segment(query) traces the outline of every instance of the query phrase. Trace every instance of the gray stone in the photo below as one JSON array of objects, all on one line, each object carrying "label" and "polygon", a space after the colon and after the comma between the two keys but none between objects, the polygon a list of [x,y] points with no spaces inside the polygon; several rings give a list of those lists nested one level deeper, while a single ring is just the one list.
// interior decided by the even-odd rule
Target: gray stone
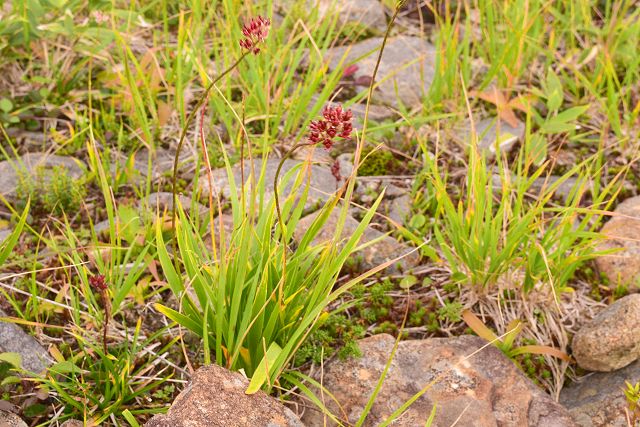
[{"label": "gray stone", "polygon": [[403,225],[406,218],[411,213],[412,201],[410,194],[406,194],[392,200],[389,204],[389,211],[388,216],[394,221],[401,225]]},{"label": "gray stone", "polygon": [[596,264],[600,272],[604,273],[613,284],[632,285],[631,291],[638,291],[638,285],[640,281],[640,195],[628,199],[623,202],[615,209],[613,217],[603,226],[601,233],[605,235],[605,239],[598,246],[598,250],[605,251],[613,250],[617,252],[596,258]]},{"label": "gray stone", "polygon": [[[375,267],[404,254],[409,254],[386,269],[390,272],[406,271],[417,266],[419,261],[419,256],[417,252],[413,252],[411,247],[401,244],[397,240],[382,233],[369,226],[365,230],[359,244],[363,244],[382,237],[380,241],[359,251],[352,255],[362,262],[361,267],[368,269]],[[330,241],[334,235],[340,214],[340,207],[336,207],[330,215],[327,221],[313,241],[313,244],[318,245]],[[314,213],[301,219],[294,233],[296,239],[300,241],[319,213]],[[346,240],[352,236],[360,223],[350,215],[347,215],[341,237]]]},{"label": "gray stone", "polygon": [[245,392],[250,382],[237,372],[231,372],[215,364],[200,368],[196,371],[189,385],[181,392],[172,405],[166,415],[155,415],[144,427],[258,427],[304,427],[295,414],[275,399],[260,391],[249,396]]},{"label": "gray stone", "polygon": [[[149,172],[149,161],[151,158],[151,179],[156,180],[165,175],[169,179],[171,179],[174,161],[174,153],[161,148],[156,148],[153,152],[145,148],[143,148],[134,154],[134,168],[139,174],[141,178],[146,178]],[[187,154],[184,148],[181,154],[181,160],[184,161]]]},{"label": "gray stone", "polygon": [[15,197],[19,179],[18,177],[20,171],[31,176],[35,176],[38,168],[43,168],[49,170],[59,166],[64,167],[68,175],[75,179],[81,178],[83,174],[84,164],[78,160],[71,157],[42,153],[28,153],[17,159],[0,161],[0,194],[5,197]]},{"label": "gray stone", "polygon": [[[39,373],[44,371],[52,362],[52,361],[45,349],[31,336],[26,333],[18,326],[12,323],[0,321],[0,352],[11,352],[20,354],[22,359],[22,368],[30,372]],[[6,313],[0,310],[0,317],[7,317]]]},{"label": "gray stone", "polygon": [[627,381],[633,385],[640,381],[640,360],[622,369],[611,372],[590,374],[582,378],[577,382],[564,387],[560,394],[560,402],[569,410],[577,424],[583,427],[628,427],[625,411],[629,406],[623,391],[626,387],[625,382]]},{"label": "gray stone", "polygon": [[[335,179],[328,168],[313,163],[308,170],[311,173],[305,175],[303,182],[303,187],[309,178],[310,188],[307,200],[306,207],[310,208],[319,203],[325,202],[343,184]],[[274,179],[280,159],[271,158],[267,160],[264,173],[265,201],[269,201],[274,196]],[[230,198],[230,186],[226,169],[222,168],[213,171],[212,182],[215,191],[220,191],[223,197]],[[239,194],[242,180],[242,169],[239,163],[231,167],[235,183]],[[287,172],[304,162],[301,161],[288,159],[284,163],[280,176],[280,183]],[[279,194],[281,204],[292,191],[292,184],[295,179],[295,173],[293,177]],[[247,160],[244,169],[244,176],[248,191],[250,187],[251,166]],[[204,175],[199,181],[200,190],[206,195],[209,190],[209,181]],[[262,160],[258,157],[254,162],[256,174],[255,181],[259,179],[261,172]],[[299,188],[298,194],[302,193],[302,188]]]},{"label": "gray stone", "polygon": [[[342,24],[360,26],[366,29],[379,33],[383,33],[386,29],[387,23],[384,5],[378,0],[307,0],[306,5],[308,10],[316,9],[321,17],[330,17],[335,14],[338,19],[338,23]],[[288,14],[294,5],[299,2],[296,0],[276,0],[274,3],[278,9]]]},{"label": "gray stone", "polygon": [[[435,404],[436,412],[433,427],[465,426],[484,427],[506,426],[571,427],[576,425],[566,410],[536,386],[509,360],[494,346],[489,346],[471,357],[467,357],[488,343],[475,335],[459,337],[401,341],[391,362],[389,371],[363,426],[376,426],[388,419],[391,414],[419,392],[426,390],[392,425],[403,427],[423,426]],[[322,384],[340,404],[340,410],[332,399],[325,399],[327,406],[333,413],[345,418],[349,425],[356,422],[378,382],[392,352],[395,340],[392,336],[384,334],[367,338],[359,342],[363,357],[341,361],[337,359],[326,363],[322,372]],[[325,425],[321,412],[306,410],[302,421],[309,426],[336,425],[328,419]]]},{"label": "gray stone", "polygon": [[12,232],[12,230],[8,228],[4,228],[6,229],[0,229],[0,244],[6,240]]},{"label": "gray stone", "polygon": [[[424,96],[429,90],[435,75],[434,67],[436,54],[435,47],[419,37],[400,36],[388,39],[377,76],[378,86],[375,91],[373,98],[376,103],[397,107],[401,103],[410,108],[420,107]],[[346,54],[346,59],[342,64],[343,68],[354,60],[359,69],[353,74],[354,79],[372,77],[378,53],[383,38],[372,38],[352,45],[333,48],[327,51],[326,57],[329,61],[330,68],[334,69],[339,66]]]},{"label": "gray stone", "polygon": [[640,358],[640,294],[631,294],[617,301],[599,313],[595,318],[583,325],[573,338],[572,347],[572,353],[579,366],[586,370],[606,372],[622,368]]},{"label": "gray stone", "polygon": [[[517,127],[513,127],[504,121],[500,121],[495,118],[487,118],[475,123],[475,130],[478,141],[478,148],[486,153],[490,157],[494,156],[499,145],[501,152],[509,152],[516,142],[523,139],[525,132],[525,124],[519,123]],[[463,135],[463,142],[470,145],[472,136],[470,123],[466,123],[460,130]]]},{"label": "gray stone", "polygon": [[0,410],[0,427],[28,427],[26,423],[17,415],[13,413],[8,411]]},{"label": "gray stone", "polygon": [[[166,212],[170,213],[173,208],[173,193],[169,192],[154,192],[141,201],[141,207],[145,206],[153,210],[153,211]],[[181,195],[177,195],[179,203],[178,206],[181,206],[187,213],[192,209],[192,198]],[[200,215],[208,212],[208,207],[196,202],[196,207]]]}]

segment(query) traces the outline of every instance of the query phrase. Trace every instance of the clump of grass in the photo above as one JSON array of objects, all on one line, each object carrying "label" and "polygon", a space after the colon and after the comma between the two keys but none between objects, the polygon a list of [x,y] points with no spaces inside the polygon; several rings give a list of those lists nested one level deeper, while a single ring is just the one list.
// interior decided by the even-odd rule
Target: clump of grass
[{"label": "clump of grass", "polygon": [[86,189],[84,183],[80,180],[75,179],[69,175],[66,168],[62,164],[51,168],[37,167],[33,175],[25,171],[18,171],[18,181],[16,189],[16,193],[17,199],[22,201],[31,200],[32,204],[34,210],[58,215],[66,214],[69,215],[78,211],[86,193]]}]

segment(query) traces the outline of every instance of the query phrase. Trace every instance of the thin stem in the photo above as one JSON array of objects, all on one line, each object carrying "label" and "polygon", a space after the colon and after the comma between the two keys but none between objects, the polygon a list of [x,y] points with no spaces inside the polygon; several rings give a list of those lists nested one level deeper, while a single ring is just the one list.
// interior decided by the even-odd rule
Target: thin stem
[{"label": "thin stem", "polygon": [[103,327],[103,349],[105,356],[108,351],[107,341],[108,327],[109,321],[111,314],[111,306],[110,301],[108,297],[108,291],[105,289],[100,292],[102,297],[105,314],[105,317]]},{"label": "thin stem", "polygon": [[285,235],[284,223],[283,220],[279,201],[278,184],[279,176],[285,161],[299,148],[304,146],[308,146],[315,145],[314,143],[305,142],[301,142],[296,144],[284,154],[280,161],[278,165],[274,179],[274,194],[277,213],[279,223],[282,231],[283,243],[285,243],[284,239]]},{"label": "thin stem", "polygon": [[[207,87],[195,106],[190,113],[183,127],[176,150],[174,161],[172,179],[172,196],[173,200],[172,213],[172,230],[175,232],[177,197],[177,178],[180,152],[184,143],[189,128],[193,120],[200,109],[207,99],[212,88],[223,78],[227,75],[241,63],[250,52],[246,50],[235,62],[212,81]],[[175,244],[175,238],[174,241],[174,254],[176,251]],[[211,187],[208,191],[212,191]]]},{"label": "thin stem", "polygon": [[301,142],[296,144],[286,152],[284,156],[281,158],[275,173],[274,182],[274,196],[278,220],[281,230],[281,236],[283,248],[283,266],[282,275],[280,281],[279,301],[282,301],[282,290],[284,285],[286,274],[286,268],[287,260],[286,256],[287,246],[286,231],[282,215],[279,199],[278,184],[279,176],[285,161],[300,147],[315,145],[315,143],[305,142]]}]

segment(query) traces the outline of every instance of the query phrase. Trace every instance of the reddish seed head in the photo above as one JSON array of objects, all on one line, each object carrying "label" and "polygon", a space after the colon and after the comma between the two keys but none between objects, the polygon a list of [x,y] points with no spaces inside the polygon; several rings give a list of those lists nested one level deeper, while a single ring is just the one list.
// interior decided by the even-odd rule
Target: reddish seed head
[{"label": "reddish seed head", "polygon": [[90,285],[91,286],[96,289],[100,291],[105,291],[108,287],[104,275],[98,275],[100,274],[96,275],[90,276],[88,280]]},{"label": "reddish seed head", "polygon": [[269,32],[269,28],[271,24],[270,20],[261,16],[259,16],[247,22],[243,27],[242,32],[245,38],[239,42],[241,47],[256,54],[260,53],[260,45],[264,42],[267,37]]},{"label": "reddish seed head", "polygon": [[350,110],[344,111],[340,105],[335,107],[325,107],[322,114],[324,119],[312,121],[309,126],[310,133],[309,136],[309,142],[313,144],[322,143],[326,149],[330,149],[335,142],[336,137],[346,139],[350,138],[353,129],[351,121],[353,116]]},{"label": "reddish seed head", "polygon": [[359,67],[357,64],[352,64],[344,69],[343,73],[343,77],[349,77],[356,73],[358,71]]},{"label": "reddish seed head", "polygon": [[337,158],[332,165],[331,168],[331,172],[337,182],[342,180],[340,162]]}]

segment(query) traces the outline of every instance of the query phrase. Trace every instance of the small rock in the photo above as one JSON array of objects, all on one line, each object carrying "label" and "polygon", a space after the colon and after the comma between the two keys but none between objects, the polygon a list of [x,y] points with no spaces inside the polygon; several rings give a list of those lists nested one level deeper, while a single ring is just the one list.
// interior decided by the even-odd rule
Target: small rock
[{"label": "small rock", "polygon": [[[563,177],[555,175],[548,175],[550,176],[537,178],[533,181],[528,189],[529,192],[536,194],[548,194],[551,188]],[[582,183],[574,177],[568,177],[561,182],[553,192],[554,196],[559,198],[566,202],[574,191],[575,191],[577,186]],[[495,171],[492,176],[492,185],[495,190],[501,190],[503,187],[503,177]],[[514,185],[518,185],[528,179],[528,177],[518,177],[515,173],[511,173],[510,182]]]},{"label": "small rock", "polygon": [[[459,337],[401,341],[379,393],[363,426],[377,426],[417,393],[426,388],[426,392],[419,398],[394,422],[393,426],[423,426],[435,404],[436,412],[433,427],[461,426],[487,427],[504,426],[570,427],[575,425],[567,411],[525,377],[519,369],[494,346],[489,346],[470,358],[466,358],[487,343],[474,335]],[[342,406],[338,409],[333,399],[326,399],[325,403],[332,412],[346,417],[349,424],[356,422],[378,382],[391,354],[395,341],[392,336],[384,334],[370,337],[359,342],[363,357],[342,361],[335,359],[324,365],[322,376],[323,385]],[[307,410],[302,421],[309,426],[322,426],[324,421],[321,412]],[[328,420],[328,426],[336,425]]]},{"label": "small rock", "polygon": [[[30,372],[37,373],[43,372],[52,362],[46,350],[31,336],[26,333],[18,326],[12,323],[0,321],[0,352],[11,352],[20,354],[22,359],[22,368]],[[6,313],[0,310],[0,317],[7,317]]]},{"label": "small rock", "polygon": [[201,368],[196,371],[189,385],[179,394],[166,415],[155,415],[144,427],[286,427],[304,427],[295,414],[275,399],[261,391],[252,395],[244,394],[250,382],[239,373],[229,371],[216,365],[211,365]]},{"label": "small rock", "polygon": [[390,203],[390,207],[388,215],[391,219],[401,225],[402,225],[407,217],[411,212],[412,202],[412,198],[408,193],[394,199]]},{"label": "small rock", "polygon": [[[353,255],[362,259],[362,267],[369,269],[382,264],[403,254],[407,254],[412,251],[412,248],[402,244],[392,237],[386,236],[375,244],[367,247]],[[340,214],[340,207],[336,207],[330,215],[324,226],[313,241],[315,245],[321,244],[332,239],[335,231]],[[417,265],[419,261],[419,256],[417,252],[413,252],[400,260],[399,262],[387,268],[387,271],[396,272],[399,264],[403,271],[409,270]],[[297,240],[300,240],[316,218],[319,213],[315,213],[302,218],[299,222],[294,235]],[[342,233],[343,239],[347,239],[353,235],[360,223],[350,215],[347,215]],[[359,243],[363,244],[383,236],[383,233],[379,232],[371,227],[367,227]]]},{"label": "small rock", "polygon": [[[151,194],[141,201],[141,207],[146,206],[154,211],[165,212],[165,211],[169,213],[173,210],[173,193],[169,192],[157,192]],[[178,206],[181,206],[188,213],[192,207],[192,199],[189,197],[181,195],[177,195],[179,203]],[[196,206],[199,214],[202,215],[208,212],[208,207],[196,202]]]},{"label": "small rock", "polygon": [[[516,142],[524,137],[525,127],[524,123],[519,123],[517,127],[513,127],[504,121],[500,121],[495,118],[488,118],[475,123],[475,130],[478,140],[478,148],[491,157],[496,154],[496,147],[499,146],[501,152],[509,152]],[[460,130],[463,134],[463,141],[467,144],[471,144],[471,126],[468,122]]]},{"label": "small rock", "polygon": [[17,415],[11,412],[0,410],[0,427],[28,427],[26,423]]},{"label": "small rock", "polygon": [[[310,188],[307,200],[306,207],[309,208],[319,202],[326,202],[342,183],[337,182],[329,169],[323,166],[312,164],[310,168]],[[274,179],[280,159],[271,158],[266,161],[264,176],[265,194],[265,201],[269,201],[273,197]],[[212,182],[215,190],[220,192],[226,198],[230,197],[230,186],[226,168],[213,170]],[[284,162],[280,176],[280,180],[293,168],[304,162],[288,159]],[[239,193],[242,180],[242,171],[240,162],[232,167],[234,180]],[[290,194],[295,175],[280,194],[281,202]],[[206,194],[209,189],[209,180],[204,176],[199,180],[200,190]],[[244,176],[247,187],[250,182],[251,166],[247,160],[244,169]],[[258,157],[254,162],[256,173],[255,181],[260,177],[262,160]],[[306,175],[302,185],[306,185]],[[302,187],[298,190],[302,193]]]},{"label": "small rock", "polygon": [[631,290],[636,291],[640,281],[640,195],[628,199],[623,202],[615,209],[614,213],[625,216],[614,216],[603,226],[601,233],[605,235],[607,239],[599,244],[598,250],[620,250],[609,255],[602,256],[596,259],[596,264],[600,272],[604,273],[613,284],[635,285]]},{"label": "small rock", "polygon": [[85,424],[81,421],[73,419],[72,419],[64,422],[60,427],[85,427]]},{"label": "small rock", "polygon": [[82,177],[84,165],[78,160],[71,157],[42,153],[27,153],[18,159],[1,161],[0,164],[0,195],[7,197],[15,197],[18,184],[18,172],[21,171],[31,176],[35,176],[37,169],[41,167],[50,170],[58,166],[64,167],[68,175],[76,179]]},{"label": "small rock", "polygon": [[12,232],[12,230],[8,228],[3,228],[5,229],[0,229],[0,244],[2,244],[9,236]]},{"label": "small rock", "polygon": [[[389,39],[385,48],[376,79],[379,83],[378,87],[374,93],[373,98],[376,103],[397,107],[400,102],[410,108],[420,107],[424,96],[429,90],[435,75],[435,65],[436,51],[435,47],[419,37],[398,36]],[[327,51],[326,57],[329,61],[329,66],[332,70],[339,66],[346,53],[346,60],[341,63],[343,67],[361,57],[364,57],[354,64],[359,67],[353,75],[355,80],[371,77],[376,63],[378,51],[382,42],[382,38],[376,37],[352,45],[333,48]]]},{"label": "small rock", "polygon": [[593,319],[580,328],[573,338],[572,349],[573,355],[579,366],[586,370],[606,372],[622,368],[640,358],[640,294],[631,294],[617,301],[602,311]]},{"label": "small rock", "polygon": [[623,391],[626,387],[625,380],[633,385],[640,381],[640,360],[622,369],[606,373],[596,373],[590,374],[579,381],[563,388],[559,397],[559,402],[567,408],[578,425],[582,427],[628,427],[625,411],[629,406]]},{"label": "small rock", "polygon": [[149,159],[151,156],[151,176],[152,180],[156,180],[164,175],[168,177],[172,176],[174,160],[174,153],[162,148],[156,148],[154,152],[152,152],[145,147],[134,154],[134,169],[139,173],[141,178],[146,178],[149,171]]}]

